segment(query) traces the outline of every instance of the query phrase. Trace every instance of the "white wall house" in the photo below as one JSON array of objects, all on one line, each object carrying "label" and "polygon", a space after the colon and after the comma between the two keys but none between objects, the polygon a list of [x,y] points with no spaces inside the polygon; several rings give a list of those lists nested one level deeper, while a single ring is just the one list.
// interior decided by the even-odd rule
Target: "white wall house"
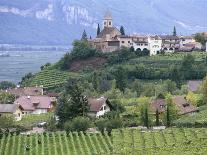
[{"label": "white wall house", "polygon": [[135,50],[139,50],[143,51],[145,49],[149,50],[149,46],[148,42],[144,41],[134,41],[132,44],[132,45],[134,49]]},{"label": "white wall house", "polygon": [[0,104],[0,117],[5,115],[6,116],[11,115],[9,116],[13,116],[16,121],[20,121],[22,118],[22,112],[18,105],[14,104]]},{"label": "white wall house", "polygon": [[150,56],[158,54],[161,52],[162,44],[162,39],[158,36],[149,36],[148,39],[149,44]]},{"label": "white wall house", "polygon": [[98,99],[92,98],[88,99],[88,101],[90,108],[88,114],[91,117],[98,118],[105,115],[105,114],[111,110],[109,104],[108,104],[109,102],[107,98],[103,97],[99,98],[96,98]]}]

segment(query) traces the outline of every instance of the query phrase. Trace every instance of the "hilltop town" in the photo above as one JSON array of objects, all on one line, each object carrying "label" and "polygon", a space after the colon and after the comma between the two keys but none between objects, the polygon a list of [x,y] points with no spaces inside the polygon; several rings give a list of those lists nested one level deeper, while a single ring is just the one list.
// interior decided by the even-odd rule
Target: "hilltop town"
[{"label": "hilltop town", "polygon": [[[149,55],[154,55],[162,53],[172,53],[180,51],[186,52],[195,51],[199,51],[204,50],[204,48],[202,44],[195,39],[195,35],[189,36],[179,36],[178,37],[175,26],[171,35],[141,35],[135,34],[129,35],[125,34],[124,28],[123,27],[119,29],[113,25],[113,23],[112,14],[108,11],[103,18],[103,26],[102,24],[103,29],[99,32],[100,28],[98,25],[97,37],[93,39],[89,39],[91,46],[103,52],[110,52],[115,51],[121,48],[121,47],[125,47],[129,48],[133,47],[134,50],[142,52],[148,52],[149,50]],[[207,37],[207,31],[203,36]],[[207,46],[207,44],[204,45]]]}]

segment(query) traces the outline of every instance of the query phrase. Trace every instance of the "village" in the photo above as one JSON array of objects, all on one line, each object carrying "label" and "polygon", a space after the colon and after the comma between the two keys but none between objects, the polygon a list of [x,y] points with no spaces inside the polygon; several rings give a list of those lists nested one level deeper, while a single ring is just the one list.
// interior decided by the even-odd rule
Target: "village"
[{"label": "village", "polygon": [[88,38],[85,29],[81,39],[73,41],[73,48],[68,52],[55,64],[47,63],[41,66],[39,72],[26,74],[18,84],[7,81],[0,81],[0,154],[6,151],[5,155],[9,154],[9,149],[18,141],[18,153],[59,155],[72,154],[79,155],[92,154],[96,155],[119,154],[161,154],[165,155],[173,148],[172,154],[178,154],[184,150],[190,152],[197,149],[203,153],[206,147],[207,107],[207,38],[207,32],[198,33],[188,36],[178,36],[175,25],[171,34],[161,35],[125,34],[124,26],[118,28],[113,25],[112,15],[109,11],[104,15],[102,29],[98,24],[97,36]]},{"label": "village", "polygon": [[[180,51],[180,52],[184,52],[199,51],[203,50],[202,44],[196,41],[195,39],[195,35],[189,36],[179,36],[178,37],[175,26],[171,35],[141,35],[137,34],[129,35],[125,34],[124,28],[123,27],[119,29],[113,25],[113,23],[112,14],[108,11],[103,18],[103,30],[99,32],[98,30],[97,33],[97,37],[93,39],[90,38],[89,41],[91,44],[91,46],[103,52],[112,52],[117,50],[123,47],[131,48],[132,46],[135,51],[145,52],[149,51],[149,55],[154,55],[162,53],[172,53]],[[207,32],[203,34],[207,37]],[[100,28],[98,25],[98,29],[100,30]],[[207,49],[206,47],[206,51],[207,53]],[[206,45],[204,46],[207,46],[207,42]]]}]

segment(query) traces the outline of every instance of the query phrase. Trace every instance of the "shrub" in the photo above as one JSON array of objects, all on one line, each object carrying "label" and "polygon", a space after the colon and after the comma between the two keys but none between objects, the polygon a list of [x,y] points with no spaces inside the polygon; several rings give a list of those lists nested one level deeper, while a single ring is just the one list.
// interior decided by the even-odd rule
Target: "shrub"
[{"label": "shrub", "polygon": [[79,132],[81,131],[85,132],[90,126],[90,120],[88,118],[84,117],[77,117],[75,118],[71,121],[67,121],[64,125],[64,129],[67,131],[75,131]]}]

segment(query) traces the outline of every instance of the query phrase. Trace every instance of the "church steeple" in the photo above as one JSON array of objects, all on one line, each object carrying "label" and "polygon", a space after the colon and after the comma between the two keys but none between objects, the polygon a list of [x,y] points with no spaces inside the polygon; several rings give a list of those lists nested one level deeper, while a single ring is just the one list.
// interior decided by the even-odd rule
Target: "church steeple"
[{"label": "church steeple", "polygon": [[104,29],[106,27],[112,27],[113,25],[112,20],[112,16],[110,11],[107,11],[103,19],[103,25]]}]

